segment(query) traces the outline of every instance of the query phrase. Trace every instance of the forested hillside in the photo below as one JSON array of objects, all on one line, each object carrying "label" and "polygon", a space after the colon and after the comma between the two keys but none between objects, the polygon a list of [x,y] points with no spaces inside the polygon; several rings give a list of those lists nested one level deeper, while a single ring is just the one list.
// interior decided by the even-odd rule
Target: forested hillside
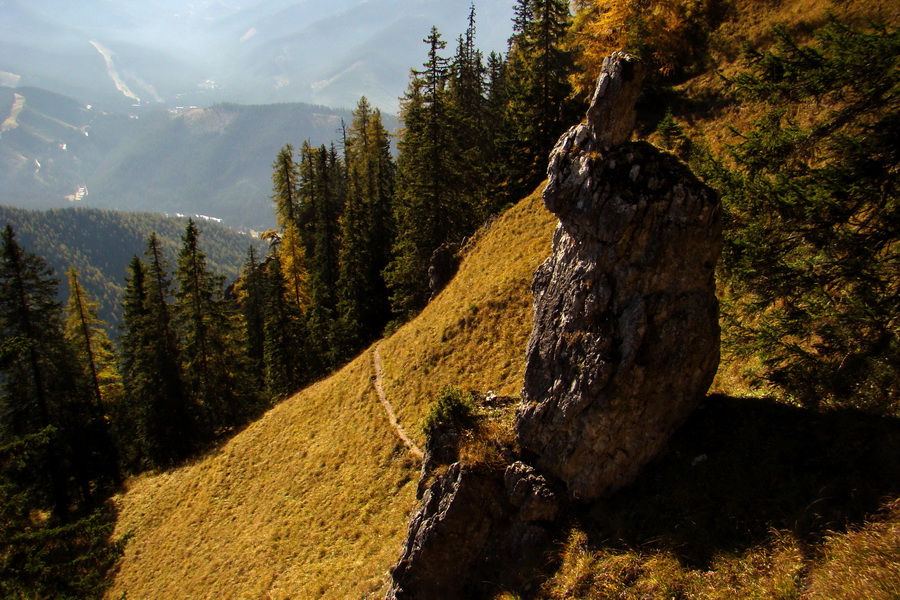
[{"label": "forested hillside", "polygon": [[[81,283],[85,290],[98,304],[98,317],[114,332],[121,323],[123,295],[128,264],[132,257],[143,253],[146,240],[151,232],[156,232],[166,256],[172,261],[177,253],[187,220],[153,213],[126,213],[99,209],[73,208],[38,211],[13,208],[0,205],[0,224],[11,224],[24,248],[45,258],[48,265],[63,282],[58,297],[63,301],[70,295],[64,275],[70,267],[79,271]],[[202,246],[206,254],[210,269],[232,281],[238,277],[250,246],[261,252],[265,244],[256,238],[238,233],[212,222],[201,221],[199,226],[203,231]]]},{"label": "forested hillside", "polygon": [[[276,228],[265,232],[266,252],[249,252],[238,282],[228,292],[201,247],[204,234],[189,220],[172,263],[154,235],[127,267],[122,344],[114,357],[91,314],[90,300],[73,293],[63,313],[42,259],[25,251],[12,227],[5,230],[0,268],[0,310],[3,419],[0,424],[3,525],[1,532],[6,589],[25,595],[76,594],[113,597],[372,597],[382,594],[414,501],[417,459],[391,428],[391,414],[420,446],[426,441],[425,423],[462,413],[460,461],[474,469],[500,469],[500,452],[515,451],[512,404],[479,404],[463,390],[517,393],[530,321],[529,279],[549,249],[553,222],[535,194],[557,136],[580,118],[603,55],[622,46],[642,58],[649,73],[638,109],[639,135],[677,154],[722,195],[726,244],[718,271],[724,358],[712,395],[660,457],[629,487],[602,501],[570,505],[526,565],[506,565],[479,587],[486,598],[843,598],[896,596],[898,511],[898,272],[898,8],[863,0],[830,5],[816,1],[609,2],[552,0],[516,0],[508,53],[483,56],[476,48],[476,13],[451,45],[436,28],[424,33],[423,64],[411,70],[394,157],[381,112],[363,97],[332,144],[286,139],[269,157]],[[130,533],[115,581],[104,578]],[[75,586],[67,574],[78,564],[89,565]]]}]

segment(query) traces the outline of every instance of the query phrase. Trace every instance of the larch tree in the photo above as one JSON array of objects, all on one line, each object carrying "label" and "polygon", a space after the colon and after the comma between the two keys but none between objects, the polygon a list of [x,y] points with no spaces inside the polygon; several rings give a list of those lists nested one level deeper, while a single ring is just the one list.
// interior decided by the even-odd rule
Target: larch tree
[{"label": "larch tree", "polygon": [[81,371],[90,398],[91,422],[100,430],[92,433],[104,446],[102,454],[97,457],[101,463],[106,463],[106,468],[118,483],[118,452],[109,429],[107,417],[122,400],[123,388],[114,348],[105,331],[104,324],[98,317],[98,304],[90,298],[80,283],[77,270],[71,267],[67,273],[69,292],[69,297],[66,309],[65,337],[75,352],[74,358]]},{"label": "larch tree", "polygon": [[56,297],[58,283],[43,259],[25,251],[19,246],[12,228],[7,224],[0,242],[0,332],[6,342],[0,382],[0,445],[25,445],[17,467],[3,470],[4,485],[12,485],[28,496],[32,509],[49,510],[57,520],[66,521],[72,508],[92,504],[96,490],[109,489],[116,480],[115,459],[103,453],[110,448],[101,419],[92,409],[92,402],[74,360],[75,351],[65,337],[61,306]]},{"label": "larch tree", "polygon": [[305,310],[309,303],[308,284],[308,275],[306,265],[306,254],[300,229],[301,211],[301,177],[300,166],[295,163],[292,146],[289,144],[281,149],[273,166],[273,193],[272,197],[275,207],[276,220],[281,230],[280,252],[282,257],[281,264],[287,284],[287,292],[291,301],[301,310]]}]

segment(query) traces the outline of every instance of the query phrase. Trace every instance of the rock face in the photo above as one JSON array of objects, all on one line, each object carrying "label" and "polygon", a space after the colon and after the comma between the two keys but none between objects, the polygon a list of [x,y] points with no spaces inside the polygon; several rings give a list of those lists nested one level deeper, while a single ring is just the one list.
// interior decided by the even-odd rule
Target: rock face
[{"label": "rock face", "polygon": [[469,598],[470,581],[503,509],[495,500],[502,497],[501,487],[494,477],[466,467],[457,462],[449,466],[446,472],[437,477],[425,492],[418,509],[411,519],[401,558],[392,570],[392,586],[387,595],[387,600],[405,600],[433,598],[452,600]]},{"label": "rock face", "polygon": [[[533,283],[535,322],[529,345],[522,401],[517,410],[516,430],[520,449],[502,447],[503,465],[465,465],[459,462],[461,433],[450,428],[430,431],[419,488],[420,504],[411,521],[401,558],[393,568],[388,600],[457,599],[494,596],[500,574],[517,578],[524,586],[530,565],[546,565],[543,549],[553,546],[556,523],[563,521],[573,501],[591,500],[612,492],[631,481],[704,397],[719,362],[719,334],[713,272],[722,244],[719,200],[714,192],[700,183],[677,159],[645,143],[629,143],[640,82],[640,64],[618,52],[606,60],[586,122],[563,135],[551,156],[544,204],[560,218],[550,258],[537,270]],[[482,399],[482,406],[505,405],[490,394]]]},{"label": "rock face", "polygon": [[634,121],[633,106],[639,91],[641,65],[619,52],[606,60],[586,123],[568,130],[551,153],[544,203],[561,220],[554,235],[552,255],[534,275],[534,329],[527,348],[525,381],[516,424],[518,440],[527,458],[540,472],[563,481],[572,500],[589,500],[604,496],[631,482],[704,396],[717,369],[719,357],[718,313],[713,273],[722,246],[720,206],[716,193],[698,181],[678,159],[642,142],[628,143]]}]

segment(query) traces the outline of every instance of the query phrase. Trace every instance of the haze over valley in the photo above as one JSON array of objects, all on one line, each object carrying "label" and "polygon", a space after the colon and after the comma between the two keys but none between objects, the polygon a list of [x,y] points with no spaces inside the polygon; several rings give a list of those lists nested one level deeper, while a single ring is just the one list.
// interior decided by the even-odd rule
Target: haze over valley
[{"label": "haze over valley", "polygon": [[[27,208],[52,208],[75,204],[105,208],[205,215],[235,229],[263,229],[274,225],[271,207],[271,165],[279,148],[288,142],[296,146],[307,140],[315,146],[341,140],[341,126],[362,95],[385,113],[385,126],[395,129],[398,100],[407,86],[410,68],[420,68],[428,50],[422,41],[433,24],[443,33],[451,54],[457,36],[465,29],[470,3],[459,0],[337,0],[326,4],[307,0],[248,0],[183,2],[156,0],[151,2],[95,0],[73,3],[56,0],[4,0],[0,10],[0,203]],[[475,3],[478,44],[485,53],[504,50],[511,31],[512,1],[492,0]]]}]

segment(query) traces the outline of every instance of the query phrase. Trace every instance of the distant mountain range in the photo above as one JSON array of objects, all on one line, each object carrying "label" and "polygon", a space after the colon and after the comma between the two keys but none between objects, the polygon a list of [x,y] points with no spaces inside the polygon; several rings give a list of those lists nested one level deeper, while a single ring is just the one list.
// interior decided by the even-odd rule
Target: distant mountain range
[{"label": "distant mountain range", "polygon": [[[448,52],[452,52],[455,38],[464,31],[471,0],[209,0],[193,2],[163,0],[1,0],[0,5],[0,84],[42,87],[105,108],[135,108],[131,105],[206,106],[222,101],[246,103],[303,102],[350,108],[365,94],[374,105],[395,113],[410,70],[425,59],[424,38],[435,24],[448,41]],[[486,51],[504,51],[511,31],[512,0],[476,0],[477,43]]]},{"label": "distant mountain range", "polygon": [[[456,37],[466,29],[470,0],[203,0],[192,2],[165,0],[0,0],[0,204],[31,208],[74,206],[208,215],[235,229],[264,229],[275,225],[269,195],[271,164],[284,143],[324,145],[340,138],[340,129],[361,96],[383,109],[386,127],[393,131],[398,99],[407,86],[410,68],[421,66],[428,52],[422,40],[436,24],[448,41],[447,56],[452,54]],[[512,0],[478,0],[475,5],[478,42],[486,50],[504,50],[511,31]]]},{"label": "distant mountain range", "polygon": [[[0,203],[25,208],[49,208],[69,206],[91,206],[127,211],[149,211],[172,214],[201,214],[221,220],[222,224],[238,230],[260,230],[275,226],[270,198],[272,164],[280,148],[289,142],[298,148],[306,139],[316,146],[341,140],[341,122],[350,123],[350,111],[296,103],[245,106],[230,104],[174,111],[148,110],[139,116],[106,111],[45,90],[27,87],[0,87],[0,108],[8,107],[6,114],[0,110]],[[396,128],[396,118],[386,115],[386,127]]]}]

